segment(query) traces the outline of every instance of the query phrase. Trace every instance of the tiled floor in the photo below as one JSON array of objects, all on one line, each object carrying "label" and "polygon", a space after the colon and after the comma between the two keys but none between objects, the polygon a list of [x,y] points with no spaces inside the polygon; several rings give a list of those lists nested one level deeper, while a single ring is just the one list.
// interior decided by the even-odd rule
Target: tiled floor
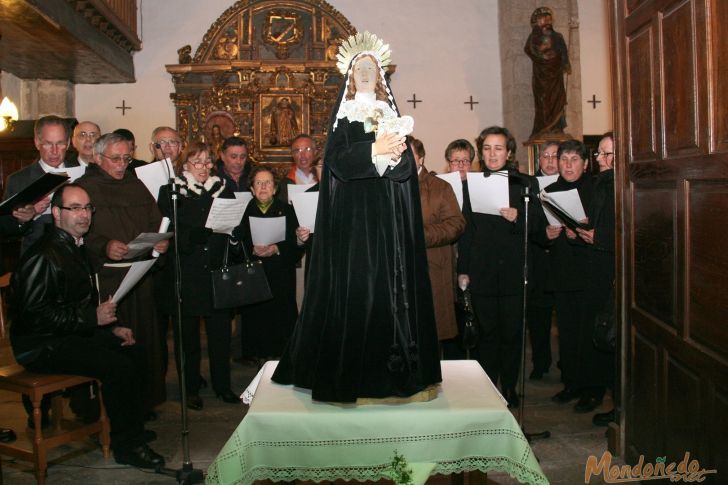
[{"label": "tiled floor", "polygon": [[[593,454],[600,456],[608,448],[604,429],[591,425],[591,415],[574,414],[570,405],[556,405],[548,399],[560,389],[557,370],[553,369],[539,382],[527,382],[524,427],[530,432],[549,430],[552,436],[548,439],[534,441],[531,446],[552,485],[576,485],[585,483],[584,470],[587,457]],[[111,459],[105,460],[93,441],[63,446],[49,453],[48,484],[170,484],[176,481],[172,478],[118,465]],[[193,466],[205,471],[246,412],[246,406],[226,404],[215,398],[210,390],[203,390],[204,407],[203,411],[190,411],[190,453]],[[180,467],[183,459],[180,432],[180,409],[178,401],[177,377],[173,365],[167,380],[169,401],[159,408],[159,420],[147,424],[149,428],[157,432],[159,439],[151,444],[155,450],[165,456],[169,467]],[[0,426],[14,428],[22,440],[31,436],[25,425],[25,415],[17,395],[0,392]],[[3,456],[2,469],[4,483],[18,485],[35,483],[31,464]],[[234,391],[242,391],[257,371],[254,367],[246,367],[233,363]],[[492,473],[488,475],[489,485],[519,483],[505,475]],[[0,351],[0,365],[8,358],[2,354],[8,350],[3,347]],[[612,403],[605,401],[601,411],[607,411]],[[591,479],[592,484],[604,484],[601,478]],[[446,480],[435,480],[438,484]]]}]

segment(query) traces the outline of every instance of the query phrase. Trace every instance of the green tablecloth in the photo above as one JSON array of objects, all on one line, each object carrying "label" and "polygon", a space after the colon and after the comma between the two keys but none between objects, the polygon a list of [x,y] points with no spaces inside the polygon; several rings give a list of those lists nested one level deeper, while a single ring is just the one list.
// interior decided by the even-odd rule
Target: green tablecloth
[{"label": "green tablecloth", "polygon": [[312,401],[308,392],[272,383],[270,378],[278,362],[268,362],[261,370],[249,411],[209,468],[206,484],[250,484],[256,480],[290,481],[294,480],[333,481],[337,479],[371,481],[386,478],[395,450],[406,459],[415,472],[447,474],[476,470],[505,472],[524,483],[538,485],[549,484],[515,419],[478,363],[474,361],[442,361],[443,382],[437,398],[429,402],[392,405],[381,404],[346,407]]}]

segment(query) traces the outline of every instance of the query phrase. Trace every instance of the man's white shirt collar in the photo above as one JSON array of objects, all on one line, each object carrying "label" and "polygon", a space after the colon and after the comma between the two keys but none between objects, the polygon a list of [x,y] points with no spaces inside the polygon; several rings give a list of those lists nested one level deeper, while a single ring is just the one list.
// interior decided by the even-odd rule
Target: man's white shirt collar
[{"label": "man's white shirt collar", "polygon": [[45,171],[43,172],[50,173],[65,172],[65,163],[63,162],[57,167],[50,166],[50,165],[45,162],[41,159],[39,159],[39,163],[40,167]]}]

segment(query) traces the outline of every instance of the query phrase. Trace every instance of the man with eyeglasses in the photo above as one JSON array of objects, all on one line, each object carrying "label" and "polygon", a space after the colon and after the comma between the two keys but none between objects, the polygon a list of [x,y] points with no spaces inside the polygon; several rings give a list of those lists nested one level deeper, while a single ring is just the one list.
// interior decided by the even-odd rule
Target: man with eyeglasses
[{"label": "man with eyeglasses", "polygon": [[[65,172],[66,168],[79,166],[77,161],[63,161],[69,144],[70,132],[68,125],[62,118],[53,115],[43,117],[37,120],[34,127],[34,141],[40,156],[38,161],[13,173],[8,178],[4,196],[5,200],[21,191],[48,172]],[[21,253],[23,252],[42,236],[45,224],[53,222],[48,210],[51,196],[47,196],[24,208],[28,210],[33,209],[33,216],[40,216],[23,226],[22,231],[24,235],[21,246]]]},{"label": "man with eyeglasses", "polygon": [[315,141],[310,135],[303,133],[296,136],[291,143],[291,153],[294,163],[287,175],[287,179],[296,184],[309,184],[318,182],[318,178],[315,164],[318,154]]},{"label": "man with eyeglasses", "polygon": [[72,143],[78,154],[78,158],[77,158],[79,165],[85,167],[92,163],[93,163],[93,150],[94,144],[101,134],[99,126],[91,121],[82,121],[75,127],[73,132]]},{"label": "man with eyeglasses", "polygon": [[[85,238],[88,249],[103,265],[99,272],[100,292],[103,298],[115,293],[131,265],[131,261],[124,258],[129,250],[128,243],[143,232],[157,232],[161,221],[161,215],[155,200],[142,182],[125,169],[132,159],[132,150],[126,139],[121,135],[111,133],[100,136],[95,145],[95,163],[88,167],[84,176],[76,182],[87,191],[97,208],[93,225]],[[144,389],[145,409],[151,417],[153,408],[166,400],[163,353],[162,347],[166,344],[158,325],[151,279],[145,278],[119,303],[118,312],[120,325],[131,328],[145,351],[147,374],[138,378],[146,380]],[[168,248],[168,240],[156,244],[153,249],[164,254]],[[151,256],[147,252],[138,259],[147,259]]]},{"label": "man with eyeglasses", "polygon": [[175,167],[182,150],[182,143],[178,133],[175,129],[167,126],[161,126],[153,129],[150,146],[150,150],[153,156],[153,161],[159,161],[168,158]]},{"label": "man with eyeglasses", "polygon": [[[12,277],[12,297],[10,301],[11,343],[17,362],[33,372],[75,374],[96,378],[102,382],[104,402],[111,427],[111,444],[116,462],[144,468],[156,468],[164,465],[165,459],[146,445],[143,418],[141,375],[145,374],[144,350],[135,345],[135,335],[130,328],[117,324],[117,304],[97,292],[92,264],[87,254],[84,240],[91,224],[94,208],[87,192],[77,184],[67,184],[56,191],[51,201],[52,223],[39,241],[26,251]],[[46,413],[40,421],[48,420]]]}]

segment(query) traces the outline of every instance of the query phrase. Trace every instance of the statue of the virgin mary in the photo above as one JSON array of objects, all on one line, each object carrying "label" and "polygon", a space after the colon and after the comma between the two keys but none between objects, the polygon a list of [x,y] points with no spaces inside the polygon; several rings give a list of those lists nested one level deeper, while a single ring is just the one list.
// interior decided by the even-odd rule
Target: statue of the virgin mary
[{"label": "statue of the virgin mary", "polygon": [[416,165],[403,137],[412,131],[413,118],[400,115],[383,70],[390,62],[390,48],[374,35],[366,32],[351,37],[340,46],[337,64],[345,79],[332,115],[321,177],[316,225],[302,310],[293,335],[273,376],[275,382],[310,389],[314,400],[337,402],[354,402],[361,398],[409,397],[424,391],[428,394],[441,379],[438,344],[425,248]]}]

